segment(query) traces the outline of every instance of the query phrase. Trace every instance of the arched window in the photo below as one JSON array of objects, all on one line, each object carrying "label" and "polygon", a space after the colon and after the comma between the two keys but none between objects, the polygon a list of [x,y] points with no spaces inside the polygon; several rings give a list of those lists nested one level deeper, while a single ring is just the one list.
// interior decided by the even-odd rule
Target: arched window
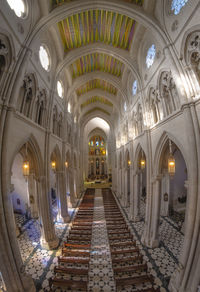
[{"label": "arched window", "polygon": [[21,17],[22,18],[26,16],[27,8],[27,2],[25,5],[25,1],[21,0],[7,0],[7,2],[11,9],[13,10],[17,17]]},{"label": "arched window", "polygon": [[50,57],[47,47],[43,45],[41,45],[39,49],[39,58],[41,65],[43,68],[44,69],[47,71],[51,70],[50,69]]},{"label": "arched window", "polygon": [[136,95],[137,91],[137,81],[136,79],[133,83],[132,88],[132,94],[133,96]]},{"label": "arched window", "polygon": [[148,49],[146,57],[146,64],[147,68],[149,68],[153,65],[156,54],[156,48],[154,44],[152,44],[152,46]]},{"label": "arched window", "polygon": [[183,8],[188,1],[189,0],[172,0],[171,5],[171,11],[176,15],[178,15],[180,12],[182,8],[182,6]]}]

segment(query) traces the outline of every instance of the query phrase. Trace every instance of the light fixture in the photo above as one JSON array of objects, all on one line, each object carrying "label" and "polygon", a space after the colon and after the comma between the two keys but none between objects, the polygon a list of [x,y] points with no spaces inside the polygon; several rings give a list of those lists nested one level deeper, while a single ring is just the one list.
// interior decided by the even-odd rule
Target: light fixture
[{"label": "light fixture", "polygon": [[26,148],[25,159],[23,163],[23,174],[25,177],[29,176],[29,172],[30,168],[29,166],[29,162],[27,158],[27,142],[26,144]]},{"label": "light fixture", "polygon": [[171,140],[169,140],[169,151],[168,166],[168,171],[169,175],[173,176],[175,173],[175,160],[172,153],[172,147]]},{"label": "light fixture", "polygon": [[146,163],[143,152],[143,149],[142,152],[142,156],[140,161],[140,165],[141,169],[145,169]]},{"label": "light fixture", "polygon": [[131,160],[128,160],[128,166],[132,165],[131,164]]},{"label": "light fixture", "polygon": [[106,155],[106,151],[104,149],[102,153],[104,155]]},{"label": "light fixture", "polygon": [[52,170],[55,170],[56,168],[56,161],[54,160],[52,160],[51,163]]},{"label": "light fixture", "polygon": [[68,167],[68,161],[65,161],[65,165],[67,169]]}]

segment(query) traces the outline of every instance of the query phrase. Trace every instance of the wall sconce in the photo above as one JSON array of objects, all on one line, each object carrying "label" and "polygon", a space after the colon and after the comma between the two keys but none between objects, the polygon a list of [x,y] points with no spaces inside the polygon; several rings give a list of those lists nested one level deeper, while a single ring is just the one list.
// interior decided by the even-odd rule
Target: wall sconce
[{"label": "wall sconce", "polygon": [[51,161],[51,166],[52,170],[55,170],[56,168],[56,161],[52,160],[54,161]]},{"label": "wall sconce", "polygon": [[29,176],[30,169],[29,165],[29,161],[27,159],[27,142],[26,145],[26,150],[25,157],[26,157],[23,163],[23,174],[25,177]]},{"label": "wall sconce", "polygon": [[68,161],[65,161],[65,165],[67,169],[68,167]]},{"label": "wall sconce", "polygon": [[140,161],[140,165],[141,169],[145,169],[146,163],[143,152],[143,149],[142,152],[142,157]]},{"label": "wall sconce", "polygon": [[23,175],[25,176],[29,176],[29,172],[30,168],[29,165],[29,161],[25,160],[23,163]]},{"label": "wall sconce", "polygon": [[131,160],[128,160],[128,166],[132,165],[131,164]]},{"label": "wall sconce", "polygon": [[171,140],[169,140],[169,151],[168,166],[168,171],[169,175],[173,176],[175,173],[175,160],[172,154],[172,147]]}]

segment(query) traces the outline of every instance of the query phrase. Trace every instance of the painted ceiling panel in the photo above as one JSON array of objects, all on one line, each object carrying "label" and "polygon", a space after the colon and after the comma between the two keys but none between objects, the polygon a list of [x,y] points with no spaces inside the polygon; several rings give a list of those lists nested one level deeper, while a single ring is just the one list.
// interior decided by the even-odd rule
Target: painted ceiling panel
[{"label": "painted ceiling panel", "polygon": [[85,116],[95,111],[99,111],[104,113],[108,115],[110,115],[110,113],[103,109],[99,107],[96,107],[86,112],[84,115]]},{"label": "painted ceiling panel", "polygon": [[96,96],[93,97],[89,99],[85,102],[81,104],[81,108],[83,108],[93,103],[99,102],[101,103],[112,107],[113,105],[110,101],[105,98]]},{"label": "painted ceiling panel", "polygon": [[63,20],[58,23],[58,26],[60,33],[63,45],[66,52],[72,49],[96,42],[102,42],[122,49],[129,50],[134,34],[136,26],[136,21],[124,15],[117,13],[109,11],[103,10],[91,10],[72,15]]},{"label": "painted ceiling panel", "polygon": [[70,69],[71,73],[73,79],[82,75],[86,73],[90,73],[96,71],[106,72],[118,77],[120,77],[122,73],[124,66],[120,61],[111,56],[104,54],[95,53],[84,56],[75,61],[74,63],[70,65]]},{"label": "painted ceiling panel", "polygon": [[[62,5],[69,2],[73,2],[76,0],[50,0],[52,5],[52,8],[54,8],[58,6]],[[144,0],[121,0],[124,2],[136,4],[136,5],[141,6],[143,5]]]},{"label": "painted ceiling panel", "polygon": [[98,79],[94,79],[87,82],[82,86],[80,87],[76,90],[77,96],[80,96],[94,89],[101,89],[108,92],[109,93],[115,95],[117,94],[117,89],[113,85],[106,81]]}]

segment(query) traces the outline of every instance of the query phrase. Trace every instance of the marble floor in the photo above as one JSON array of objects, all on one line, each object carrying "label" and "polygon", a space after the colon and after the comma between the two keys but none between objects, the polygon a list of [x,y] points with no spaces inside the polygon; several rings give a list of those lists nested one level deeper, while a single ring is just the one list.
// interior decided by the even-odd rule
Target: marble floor
[{"label": "marble floor", "polygon": [[[144,220],[134,223],[128,221],[128,210],[122,208],[118,199],[116,198],[119,206],[127,222],[133,233],[138,245],[151,273],[156,279],[156,284],[161,287],[161,292],[168,291],[167,287],[171,276],[175,270],[183,241],[184,236],[181,232],[179,227],[173,220],[168,217],[162,217],[160,227],[160,238],[161,240],[159,248],[151,249],[143,246],[141,242],[141,238],[144,227]],[[23,218],[18,218],[21,222],[21,233],[18,238],[21,253],[26,273],[32,276],[34,280],[37,292],[44,292],[49,291],[48,280],[53,274],[53,270],[57,263],[57,257],[61,252],[60,246],[58,249],[49,251],[41,247],[40,242],[40,230],[38,221],[32,219],[27,221]],[[115,285],[113,279],[112,265],[110,259],[109,249],[101,191],[100,189],[96,189],[94,211],[94,220],[92,230],[92,249],[90,266],[89,271],[89,291],[97,292],[106,291],[115,291]],[[60,241],[60,245],[66,240],[71,224],[62,224],[55,221],[55,227],[56,233]],[[70,209],[72,219],[78,209]],[[142,211],[145,212],[145,206],[143,203]]]},{"label": "marble floor", "polygon": [[118,203],[126,219],[128,224],[137,240],[139,247],[144,255],[144,259],[145,259],[151,272],[156,278],[156,282],[162,287],[162,291],[168,291],[168,286],[170,278],[174,273],[177,267],[178,261],[183,244],[184,236],[180,229],[179,222],[169,217],[160,217],[160,229],[159,231],[160,243],[159,247],[154,249],[148,248],[142,244],[141,239],[144,229],[145,208],[146,206],[142,199],[140,203],[141,217],[141,221],[137,222],[129,222],[128,218],[129,214],[129,209],[122,207],[120,202],[116,196],[115,196]]}]

